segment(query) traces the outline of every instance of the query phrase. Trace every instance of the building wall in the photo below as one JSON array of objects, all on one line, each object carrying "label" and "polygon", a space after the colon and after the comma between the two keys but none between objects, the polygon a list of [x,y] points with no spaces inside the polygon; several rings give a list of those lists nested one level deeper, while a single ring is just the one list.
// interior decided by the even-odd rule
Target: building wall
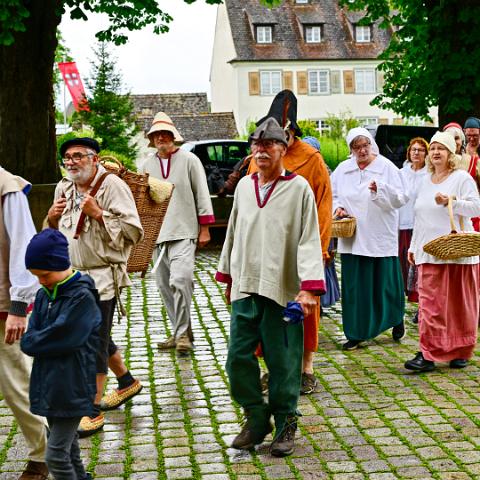
[{"label": "building wall", "polygon": [[226,8],[225,4],[220,4],[217,9],[217,17],[215,29],[215,39],[213,48],[211,70],[210,74],[211,90],[211,98],[212,112],[229,112],[233,111],[237,96],[235,72],[228,62],[235,58],[236,54]]}]

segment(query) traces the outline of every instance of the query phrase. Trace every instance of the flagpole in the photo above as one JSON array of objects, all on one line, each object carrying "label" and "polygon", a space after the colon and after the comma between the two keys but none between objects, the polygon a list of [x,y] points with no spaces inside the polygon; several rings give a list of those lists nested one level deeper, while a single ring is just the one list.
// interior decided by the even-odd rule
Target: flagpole
[{"label": "flagpole", "polygon": [[[67,122],[66,103],[66,89],[67,87],[64,78],[63,85],[63,92],[64,110],[64,134],[67,133]],[[63,58],[63,62],[65,63],[65,55]]]}]

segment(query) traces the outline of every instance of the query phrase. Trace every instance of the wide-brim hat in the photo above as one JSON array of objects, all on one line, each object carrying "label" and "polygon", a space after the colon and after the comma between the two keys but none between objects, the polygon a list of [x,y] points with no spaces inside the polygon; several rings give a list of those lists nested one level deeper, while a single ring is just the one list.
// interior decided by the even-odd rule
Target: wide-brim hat
[{"label": "wide-brim hat", "polygon": [[78,138],[73,138],[66,141],[61,145],[60,149],[60,153],[62,157],[63,157],[68,149],[73,146],[81,146],[89,148],[93,150],[97,153],[101,152],[100,151],[100,145],[96,140],[89,137],[76,137]]},{"label": "wide-brim hat", "polygon": [[303,133],[297,123],[297,99],[293,92],[289,90],[283,90],[277,94],[273,100],[267,115],[256,122],[257,127],[271,117],[275,118],[279,125],[284,129],[294,129],[294,136],[301,137]]},{"label": "wide-brim hat", "polygon": [[146,136],[149,138],[149,147],[155,147],[150,136],[155,132],[160,131],[168,131],[172,133],[174,137],[174,141],[179,143],[184,141],[183,137],[179,133],[174,124],[170,118],[166,113],[162,112],[158,112],[155,116],[152,123],[151,127]]},{"label": "wide-brim hat", "polygon": [[254,132],[250,135],[249,140],[251,142],[255,140],[273,140],[278,141],[282,143],[288,147],[286,132],[280,126],[275,118],[271,117],[260,124]]}]

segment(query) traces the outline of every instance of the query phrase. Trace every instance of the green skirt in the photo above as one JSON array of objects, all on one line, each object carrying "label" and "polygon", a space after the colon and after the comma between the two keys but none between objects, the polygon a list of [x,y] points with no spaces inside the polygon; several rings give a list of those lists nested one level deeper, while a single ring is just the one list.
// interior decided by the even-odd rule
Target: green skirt
[{"label": "green skirt", "polygon": [[342,311],[343,327],[345,335],[349,340],[365,340],[372,339],[388,329],[400,324],[403,320],[405,305],[402,276],[398,257],[370,257],[347,254],[341,254],[341,271]]}]

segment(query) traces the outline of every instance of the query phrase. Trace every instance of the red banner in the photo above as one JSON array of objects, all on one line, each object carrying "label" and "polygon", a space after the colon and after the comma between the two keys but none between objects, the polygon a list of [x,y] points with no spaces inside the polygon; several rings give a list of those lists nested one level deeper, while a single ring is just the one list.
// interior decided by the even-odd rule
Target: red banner
[{"label": "red banner", "polygon": [[60,62],[58,66],[62,74],[64,81],[68,88],[76,111],[85,110],[89,111],[89,109],[83,84],[75,62]]}]

